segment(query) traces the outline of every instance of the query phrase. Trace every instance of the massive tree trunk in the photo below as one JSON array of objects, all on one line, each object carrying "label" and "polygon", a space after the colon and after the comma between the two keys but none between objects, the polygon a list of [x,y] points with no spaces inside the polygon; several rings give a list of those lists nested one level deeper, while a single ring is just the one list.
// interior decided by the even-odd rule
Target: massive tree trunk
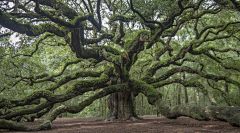
[{"label": "massive tree trunk", "polygon": [[127,120],[137,120],[141,119],[136,115],[134,103],[135,96],[134,96],[133,92],[129,91],[124,91],[126,92],[119,92],[111,94],[110,95],[108,99],[108,107],[110,111],[109,116],[104,120],[107,121],[111,121],[118,120],[122,121]]}]

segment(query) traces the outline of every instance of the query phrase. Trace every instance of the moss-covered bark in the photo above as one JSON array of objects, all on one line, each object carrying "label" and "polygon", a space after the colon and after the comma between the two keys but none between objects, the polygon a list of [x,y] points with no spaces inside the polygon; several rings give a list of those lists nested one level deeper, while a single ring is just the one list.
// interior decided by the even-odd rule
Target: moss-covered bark
[{"label": "moss-covered bark", "polygon": [[117,120],[118,121],[133,120],[137,120],[141,119],[136,115],[135,108],[133,103],[135,98],[134,93],[134,92],[129,91],[129,88],[128,91],[121,92],[117,92],[110,94],[110,95],[107,102],[110,114],[109,115],[105,120],[106,121],[113,121]]},{"label": "moss-covered bark", "polygon": [[240,109],[239,107],[235,107],[209,106],[188,105],[182,105],[171,107],[164,106],[164,104],[159,102],[157,102],[155,103],[158,108],[159,112],[164,116],[171,119],[175,119],[181,116],[185,116],[190,117],[197,120],[213,120],[226,121],[233,126],[240,126]]},{"label": "moss-covered bark", "polygon": [[38,126],[34,127],[30,127],[23,124],[22,124],[15,122],[10,121],[2,119],[0,119],[0,128],[3,129],[8,129],[20,131],[33,131],[46,130],[51,128],[51,122],[48,120]]},{"label": "moss-covered bark", "polygon": [[33,127],[29,127],[19,123],[10,121],[4,119],[0,119],[0,128],[4,129],[8,129],[24,131],[35,131],[49,129],[51,128],[51,125],[52,121],[56,119],[59,114],[66,112],[73,113],[77,113],[81,111],[87,106],[97,99],[105,96],[114,92],[119,91],[119,92],[123,91],[127,91],[128,85],[129,84],[120,84],[122,85],[117,85],[111,86],[104,88],[99,91],[82,102],[75,106],[69,106],[63,105],[51,111],[48,115],[45,121],[41,124],[37,126]]},{"label": "moss-covered bark", "polygon": [[[140,92],[147,96],[150,104],[156,104],[163,95],[155,89],[173,83],[179,83],[187,87],[199,87],[206,96],[207,91],[199,81],[190,81],[170,78],[175,74],[181,72],[186,72],[199,75],[203,78],[215,81],[224,80],[235,85],[240,86],[239,82],[226,76],[221,76],[214,74],[209,74],[203,70],[203,64],[201,70],[194,69],[185,66],[171,69],[159,76],[153,77],[159,69],[173,65],[180,66],[184,64],[177,61],[184,62],[186,54],[199,55],[203,54],[217,63],[224,68],[239,71],[239,68],[236,68],[222,64],[222,59],[212,53],[216,52],[221,53],[230,51],[235,52],[239,55],[239,50],[231,48],[221,49],[210,47],[205,48],[202,44],[207,42],[228,38],[234,36],[240,31],[237,26],[240,22],[232,22],[228,21],[219,25],[198,25],[199,20],[205,14],[217,14],[222,8],[208,9],[202,9],[205,1],[201,1],[186,4],[186,1],[179,0],[176,4],[176,10],[170,11],[166,18],[157,16],[151,18],[156,19],[150,21],[151,17],[141,13],[135,7],[132,0],[130,0],[129,7],[135,14],[124,16],[128,11],[120,15],[116,15],[118,10],[113,3],[105,1],[111,11],[110,15],[111,32],[101,30],[101,22],[100,7],[101,0],[97,0],[96,10],[98,21],[94,18],[91,1],[89,1],[90,12],[86,3],[82,0],[89,13],[76,11],[65,3],[58,0],[35,0],[35,12],[30,11],[26,8],[28,4],[20,2],[13,8],[19,8],[18,12],[12,12],[3,5],[0,14],[0,24],[4,27],[29,36],[37,36],[47,32],[49,36],[57,35],[59,37],[64,37],[66,42],[79,59],[75,61],[68,62],[62,66],[57,74],[53,75],[39,75],[35,77],[25,77],[17,76],[23,79],[27,79],[31,85],[47,81],[52,81],[56,83],[50,87],[40,91],[36,91],[21,99],[0,99],[0,128],[29,131],[37,130],[50,129],[52,121],[60,114],[65,112],[76,113],[81,111],[95,100],[111,93],[109,100],[110,116],[108,119],[126,119],[137,118],[134,109],[133,102],[134,96]],[[182,115],[191,117],[198,120],[205,120],[214,119],[227,121],[234,126],[239,126],[239,112],[238,108],[224,107],[204,107],[188,105],[183,105],[170,108],[159,104],[159,109],[163,115],[169,118],[176,118]],[[36,127],[28,127],[8,120],[20,120],[22,116],[26,118],[30,121],[34,118],[39,117],[46,113],[55,103],[64,102],[76,96],[81,95],[89,91],[96,91],[100,88],[103,88],[77,106],[61,106],[53,110],[48,116],[44,123]],[[95,58],[98,62],[106,60],[113,64],[114,68],[107,66],[104,71],[98,72],[92,72],[82,71],[63,76],[58,82],[56,77],[61,76],[68,65],[79,62],[83,59],[79,58]],[[156,42],[160,42],[164,48],[157,48],[153,53],[150,65],[139,80],[131,79],[129,73],[132,67],[139,58],[138,54],[143,51],[148,50],[159,46]],[[172,38],[180,28],[183,31],[191,26],[192,20],[195,21],[194,27],[191,32],[195,32],[194,39],[187,41],[187,44],[174,45],[174,43],[170,44]],[[135,20],[139,22],[144,30],[140,30],[137,34],[134,39],[126,40],[130,38],[124,35],[129,33],[124,28],[124,22],[131,22],[135,23]],[[93,79],[80,81],[71,84],[64,93],[57,95],[51,92],[76,78],[88,76],[94,77]],[[91,46],[90,44],[97,43],[104,39],[108,39],[120,47],[118,48],[108,44]],[[95,37],[91,39],[87,36],[86,30],[94,30]],[[15,107],[35,104],[40,104],[24,109],[17,110]],[[32,56],[37,50],[38,44],[48,36],[45,36],[37,42],[35,51],[30,54],[25,56]],[[115,77],[120,80],[112,84],[107,84]],[[226,30],[230,25],[236,28],[229,32]],[[163,56],[168,51],[169,58],[162,60]],[[39,103],[39,98],[45,98],[45,102]],[[237,9],[239,6],[236,1],[232,1]],[[39,19],[39,25],[32,22],[36,19]],[[3,0],[8,6],[9,1]],[[197,63],[193,58],[190,62]],[[165,43],[164,37],[169,37]],[[31,114],[29,118],[23,115]],[[3,111],[6,108],[12,111]],[[83,9],[80,6],[75,9]],[[14,55],[13,58],[21,55]],[[179,36],[184,34],[179,32]],[[179,48],[173,49],[172,46]],[[187,26],[186,29],[181,27]],[[44,17],[45,21],[41,21]],[[119,21],[118,25],[115,21]],[[71,33],[71,37],[67,36]],[[120,31],[116,32],[117,28]],[[115,74],[112,70],[115,69]],[[94,27],[87,27],[90,25]],[[18,19],[19,17],[23,20]]]},{"label": "moss-covered bark", "polygon": [[33,93],[26,97],[21,100],[2,100],[2,106],[7,107],[7,106],[11,106],[11,102],[14,102],[22,105],[27,104],[33,100],[41,98],[45,98],[47,101],[40,104],[35,107],[24,109],[19,110],[8,113],[5,113],[1,114],[0,119],[4,119],[8,120],[15,117],[24,115],[36,113],[44,109],[57,103],[66,101],[74,97],[86,93],[84,92],[92,91],[96,90],[102,87],[109,81],[109,77],[106,75],[113,75],[113,67],[109,66],[106,66],[103,73],[99,78],[87,80],[82,80],[81,82],[77,82],[68,87],[68,88],[65,93],[64,93],[60,95],[55,95],[51,92],[47,90],[42,90],[33,92]]},{"label": "moss-covered bark", "polygon": [[55,34],[62,37],[66,35],[68,30],[64,28],[56,28],[56,26],[52,24],[42,24],[38,26],[36,26],[28,24],[22,24],[16,21],[9,19],[14,16],[12,16],[8,14],[3,12],[4,11],[0,11],[0,21],[1,25],[17,32],[29,35],[30,36],[37,36],[46,32],[54,33]]}]

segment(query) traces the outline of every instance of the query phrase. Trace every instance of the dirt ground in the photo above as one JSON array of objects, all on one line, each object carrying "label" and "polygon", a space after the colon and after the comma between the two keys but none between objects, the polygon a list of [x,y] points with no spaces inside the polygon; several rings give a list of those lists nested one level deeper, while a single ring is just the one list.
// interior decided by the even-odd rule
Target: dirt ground
[{"label": "dirt ground", "polygon": [[[204,132],[213,133],[240,133],[240,127],[233,127],[226,122],[214,121],[199,121],[186,117],[180,117],[174,120],[172,119],[168,119],[164,117],[148,116],[143,116],[144,120],[136,121],[121,121],[110,122],[96,121],[94,120],[104,119],[100,117],[88,118],[69,118],[57,119],[53,122],[51,130],[38,131],[34,133],[166,133],[164,132],[171,133],[177,132],[182,133],[200,133]],[[21,122],[29,126],[33,126],[41,123],[41,121],[37,121],[33,123]],[[0,132],[8,133],[17,133],[13,131],[4,131],[0,129]],[[21,132],[16,132],[19,133],[23,133]]]}]

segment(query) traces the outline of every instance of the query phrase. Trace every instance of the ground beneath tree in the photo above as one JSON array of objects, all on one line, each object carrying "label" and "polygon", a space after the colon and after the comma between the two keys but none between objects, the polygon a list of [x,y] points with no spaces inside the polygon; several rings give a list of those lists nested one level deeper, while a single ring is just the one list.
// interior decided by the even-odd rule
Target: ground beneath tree
[{"label": "ground beneath tree", "polygon": [[[214,132],[233,133],[240,132],[240,127],[233,127],[226,122],[214,121],[199,121],[186,117],[180,117],[174,120],[172,119],[168,119],[164,117],[148,116],[143,116],[144,120],[136,121],[119,121],[111,122],[95,121],[104,118],[99,117],[89,118],[69,118],[57,119],[53,122],[51,130],[39,131],[34,133],[149,133],[166,132],[170,133],[175,132],[194,133],[207,132]],[[41,123],[41,121],[37,121],[33,123],[21,122],[29,126],[33,126]],[[12,131],[6,131],[0,129],[0,132],[11,133],[15,133]],[[21,131],[16,133],[22,133]]]}]

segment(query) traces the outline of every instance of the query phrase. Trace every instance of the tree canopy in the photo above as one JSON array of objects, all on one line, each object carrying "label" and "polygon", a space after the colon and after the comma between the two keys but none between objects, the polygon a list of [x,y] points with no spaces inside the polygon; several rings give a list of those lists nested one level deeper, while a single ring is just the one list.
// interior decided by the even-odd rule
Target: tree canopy
[{"label": "tree canopy", "polygon": [[[50,129],[52,121],[56,119],[61,113],[78,113],[98,99],[109,95],[108,101],[109,115],[105,121],[120,119],[124,120],[128,119],[133,120],[141,119],[136,115],[134,99],[141,93],[147,97],[148,103],[157,107],[158,112],[168,118],[175,119],[180,116],[187,116],[199,120],[217,120],[226,121],[235,126],[240,126],[239,98],[240,94],[240,19],[240,2],[236,0],[152,0],[0,0],[0,7],[0,65],[0,128],[28,131]],[[163,99],[166,95],[160,88],[175,84],[185,86],[185,103],[169,107]],[[208,98],[212,106],[201,106],[188,103],[187,89],[195,88]],[[36,118],[40,118],[46,114],[45,122],[35,127],[29,127],[16,122],[24,118],[31,122]],[[88,92],[92,93],[87,98],[73,105],[53,106],[59,103],[63,103]],[[13,43],[13,36],[20,39]]]}]

